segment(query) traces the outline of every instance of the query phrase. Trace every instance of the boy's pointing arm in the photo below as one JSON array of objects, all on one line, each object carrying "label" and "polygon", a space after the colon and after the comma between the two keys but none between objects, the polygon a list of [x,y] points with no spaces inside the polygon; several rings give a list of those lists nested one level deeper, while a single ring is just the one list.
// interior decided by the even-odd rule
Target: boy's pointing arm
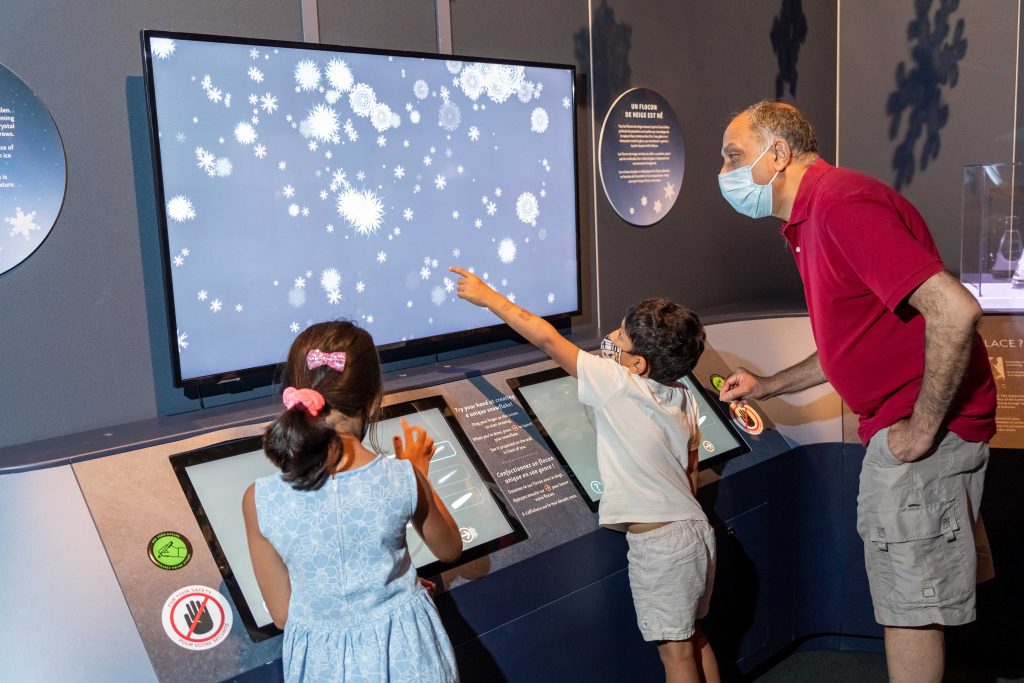
[{"label": "boy's pointing arm", "polygon": [[487,308],[529,342],[544,351],[560,366],[573,377],[577,376],[577,359],[580,349],[557,332],[551,324],[508,300],[475,275],[464,269],[452,266],[449,270],[461,276],[457,282],[457,293],[459,297],[476,305]]}]

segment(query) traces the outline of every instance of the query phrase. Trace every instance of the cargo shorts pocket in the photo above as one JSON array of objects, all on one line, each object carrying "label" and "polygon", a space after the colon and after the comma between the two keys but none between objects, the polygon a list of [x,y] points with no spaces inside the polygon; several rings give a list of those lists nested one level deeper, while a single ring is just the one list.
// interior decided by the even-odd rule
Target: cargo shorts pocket
[{"label": "cargo shorts pocket", "polygon": [[[966,551],[970,531],[964,528],[963,505],[957,496],[925,504],[910,504],[897,509],[880,510],[868,520],[866,546],[869,581],[875,601],[905,608],[958,604],[969,597],[973,582],[974,563],[969,563]],[[966,580],[970,572],[972,581]]]}]

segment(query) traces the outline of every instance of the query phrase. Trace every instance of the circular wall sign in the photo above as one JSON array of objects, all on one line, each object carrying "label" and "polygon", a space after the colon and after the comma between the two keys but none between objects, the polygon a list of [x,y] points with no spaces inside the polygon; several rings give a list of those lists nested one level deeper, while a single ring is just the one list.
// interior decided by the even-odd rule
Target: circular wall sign
[{"label": "circular wall sign", "polygon": [[0,274],[12,269],[30,256],[48,236],[61,210],[66,188],[66,162],[63,148],[56,126],[47,109],[26,84],[10,70],[0,64]]},{"label": "circular wall sign", "polygon": [[652,225],[663,219],[675,203],[684,175],[684,148],[681,128],[672,108],[662,96],[650,89],[636,88],[625,92],[613,103],[604,120],[599,141],[599,168],[603,187],[608,200],[621,218],[632,225],[643,227]]}]

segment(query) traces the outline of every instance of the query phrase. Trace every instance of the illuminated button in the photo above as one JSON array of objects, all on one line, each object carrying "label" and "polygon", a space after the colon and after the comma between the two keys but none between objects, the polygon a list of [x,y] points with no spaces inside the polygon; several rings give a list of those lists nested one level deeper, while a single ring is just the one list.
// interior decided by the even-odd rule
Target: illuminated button
[{"label": "illuminated button", "polygon": [[595,481],[590,482],[590,487],[595,493],[600,494],[603,492],[603,487],[602,482],[598,480],[593,480]]},{"label": "illuminated button", "polygon": [[716,373],[710,376],[710,384],[720,393],[725,384],[725,378],[721,375]]},{"label": "illuminated button", "polygon": [[795,249],[796,252],[799,253],[800,253],[801,249],[798,245]]},{"label": "illuminated button", "polygon": [[707,439],[702,442],[702,448],[709,453],[713,453],[715,451],[715,447],[713,443]]}]

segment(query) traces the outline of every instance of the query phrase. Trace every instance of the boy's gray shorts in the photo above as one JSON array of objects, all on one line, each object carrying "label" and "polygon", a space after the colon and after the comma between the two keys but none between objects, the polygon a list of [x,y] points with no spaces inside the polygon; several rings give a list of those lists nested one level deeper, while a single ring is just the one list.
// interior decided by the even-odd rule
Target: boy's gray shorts
[{"label": "boy's gray shorts", "polygon": [[627,533],[628,549],[628,574],[639,628],[645,641],[677,641],[692,638],[695,630],[695,620],[703,618],[707,613],[713,586],[716,562],[714,533],[706,520],[677,521],[647,532],[637,534]]},{"label": "boy's gray shorts", "polygon": [[966,442],[952,432],[947,432],[935,449],[917,462],[905,463],[896,459],[888,448],[888,428],[877,431],[868,444],[861,472],[858,502],[857,529],[864,542],[865,561],[876,621],[885,626],[910,627],[965,624],[975,620],[975,583],[992,575],[991,558],[979,511],[989,450],[987,443]]}]

